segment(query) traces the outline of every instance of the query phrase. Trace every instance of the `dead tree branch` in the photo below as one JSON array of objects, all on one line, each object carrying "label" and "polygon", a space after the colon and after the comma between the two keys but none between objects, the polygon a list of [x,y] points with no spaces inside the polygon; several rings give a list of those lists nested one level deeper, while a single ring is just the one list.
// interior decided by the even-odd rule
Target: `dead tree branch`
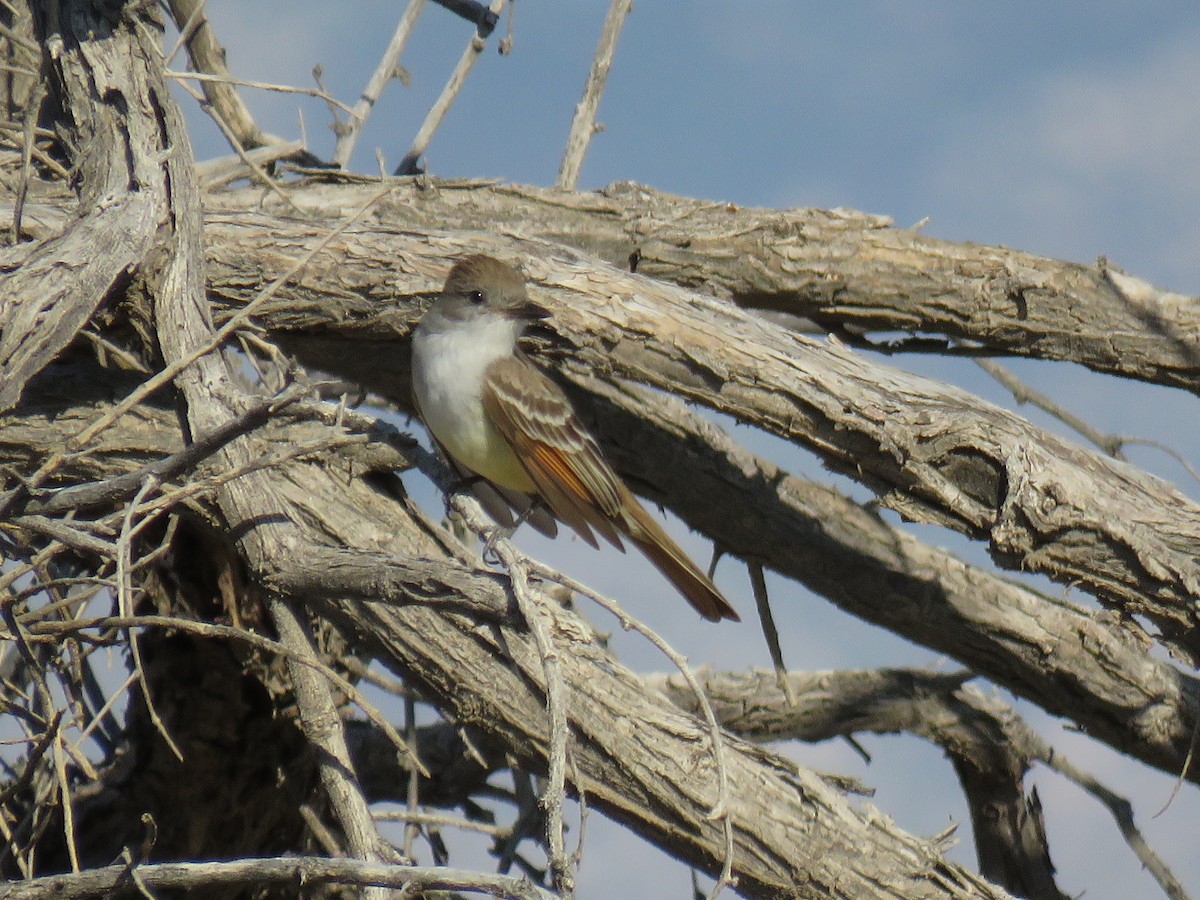
[{"label": "dead tree branch", "polygon": [[582,97],[576,108],[557,179],[557,187],[566,190],[575,190],[583,160],[592,137],[597,132],[596,119],[599,104],[612,62],[621,28],[632,6],[632,0],[612,0],[604,24]]}]

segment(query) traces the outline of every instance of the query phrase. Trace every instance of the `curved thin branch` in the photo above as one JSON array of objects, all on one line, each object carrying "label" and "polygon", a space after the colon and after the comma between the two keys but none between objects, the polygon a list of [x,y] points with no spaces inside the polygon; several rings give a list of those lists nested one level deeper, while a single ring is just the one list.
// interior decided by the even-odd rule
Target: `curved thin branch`
[{"label": "curved thin branch", "polygon": [[110,866],[68,875],[55,875],[0,885],[0,900],[32,900],[52,896],[66,900],[85,900],[92,897],[109,897],[121,890],[129,890],[139,883],[146,888],[165,891],[278,885],[284,887],[297,885],[348,885],[366,888],[374,886],[431,891],[467,891],[520,900],[554,900],[555,895],[534,885],[526,879],[441,867],[420,867],[385,865],[356,860],[289,856],[277,858],[239,860],[227,862],[189,862]]}]

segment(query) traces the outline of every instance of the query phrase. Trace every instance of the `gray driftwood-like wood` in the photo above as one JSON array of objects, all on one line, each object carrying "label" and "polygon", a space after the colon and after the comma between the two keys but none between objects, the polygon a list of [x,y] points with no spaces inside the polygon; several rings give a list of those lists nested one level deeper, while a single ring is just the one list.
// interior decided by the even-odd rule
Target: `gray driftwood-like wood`
[{"label": "gray driftwood-like wood", "polygon": [[[943,524],[985,541],[1000,565],[1043,573],[1066,585],[1083,587],[1124,613],[1152,618],[1168,648],[1189,659],[1200,658],[1195,598],[1200,594],[1200,508],[1169,485],[1129,465],[1078,446],[959,389],[867,360],[835,341],[817,342],[744,310],[649,278],[597,265],[594,259],[533,239],[461,232],[417,231],[405,209],[384,212],[382,222],[350,229],[331,246],[320,267],[263,310],[260,321],[307,364],[355,381],[403,406],[408,403],[406,335],[419,313],[418,295],[436,290],[449,259],[470,252],[489,252],[524,263],[541,299],[555,311],[553,350],[569,352],[566,365],[579,371],[630,378],[687,397],[815,450],[829,464],[874,488],[886,503],[913,520]],[[328,206],[322,225],[261,213],[210,212],[207,229],[210,292],[235,308],[276,276],[332,222]],[[471,195],[477,204],[489,188],[477,187]],[[341,187],[331,196],[352,199]]]},{"label": "gray driftwood-like wood", "polygon": [[690,525],[736,556],[754,559],[806,585],[850,613],[952,657],[1048,711],[1078,723],[1090,734],[1172,775],[1187,770],[1192,781],[1200,777],[1187,766],[1200,706],[1200,681],[1146,651],[1149,638],[1061,599],[1047,596],[961,560],[884,521],[881,516],[830,487],[793,476],[738,444],[733,438],[674,399],[583,377],[575,398],[606,437],[605,448],[610,458],[657,502],[665,502]]},{"label": "gray driftwood-like wood", "polygon": [[[1195,681],[1148,654],[1138,636],[1057,601],[1049,601],[927,547],[830,490],[790,478],[677,409],[665,414],[634,393],[617,391],[610,395],[633,410],[598,422],[609,452],[628,475],[696,527],[739,555],[758,560],[804,582],[854,612],[950,654],[1050,710],[1074,719],[1095,735],[1165,771],[1181,772],[1192,742],[1198,693]],[[394,336],[415,314],[399,305],[391,318],[370,312],[387,301],[362,302],[361,294],[392,290],[378,273],[389,261],[370,259],[358,266],[337,266],[306,277],[304,290],[285,290],[288,300],[268,310],[263,319],[313,363],[363,381],[399,400],[407,397],[405,346]],[[64,441],[66,433],[33,431],[13,440],[14,453],[39,433]],[[234,279],[227,267],[217,281],[225,293]],[[243,246],[251,241],[240,229],[227,225]],[[286,264],[273,254],[263,260],[278,268]],[[706,452],[703,442],[716,442],[717,458]],[[602,382],[592,378],[589,389],[603,390]],[[339,284],[329,285],[328,270],[335,273]],[[210,252],[224,258],[223,243]],[[831,553],[842,562],[827,566]]]},{"label": "gray driftwood-like wood", "polygon": [[[675,196],[633,183],[616,183],[599,192],[576,193],[525,185],[470,182],[427,187],[419,183],[404,184],[394,196],[395,220],[417,229],[455,228],[536,237],[574,247],[615,265],[735,301],[736,305],[817,319],[832,330],[901,331],[955,340],[987,352],[1075,362],[1092,369],[1196,391],[1200,388],[1200,306],[1196,298],[1158,289],[1102,260],[1091,266],[1059,261],[1008,248],[939,240],[914,229],[893,227],[889,218],[846,209],[767,209]],[[351,206],[363,187],[327,188],[297,202],[319,214],[337,206]],[[230,198],[233,209],[256,205],[258,192],[242,191]],[[920,349],[937,352],[937,342],[925,342]]]},{"label": "gray driftwood-like wood", "polygon": [[[544,670],[532,637],[514,614],[506,578],[477,570],[446,553],[444,541],[392,494],[310,457],[260,467],[267,442],[252,431],[216,448],[209,461],[216,471],[243,472],[209,490],[216,525],[237,548],[249,592],[279,593],[328,614],[355,642],[395,669],[457,721],[480,729],[533,769],[544,769],[548,747]],[[823,779],[775,755],[728,736],[724,754],[730,794],[719,796],[708,730],[701,722],[645,690],[639,679],[614,660],[585,623],[537,590],[537,600],[551,616],[572,716],[572,782],[590,802],[669,851],[713,872],[723,863],[722,818],[711,813],[721,802],[735,829],[734,875],[744,896],[1003,897],[1004,892],[943,857],[940,848],[905,834],[869,807],[856,806]],[[204,284],[202,222],[186,133],[162,76],[146,8],[66,0],[40,12],[39,36],[58,51],[48,57],[64,90],[58,100],[77,126],[74,147],[102,121],[107,172],[122,170],[101,182],[87,169],[81,199],[84,221],[96,206],[119,206],[125,194],[136,192],[141,216],[126,223],[135,252],[123,265],[135,272],[148,307],[142,310],[147,357],[180,369],[172,384],[184,438],[212,434],[259,403],[243,386],[233,363],[213,346],[214,328]],[[110,258],[70,251],[69,262],[81,272],[76,284],[94,286],[88,302],[107,289]],[[492,610],[486,618],[463,607],[463,596]],[[76,821],[71,843],[97,837]],[[16,368],[26,384],[45,363]],[[39,243],[36,251],[70,250],[70,244]],[[82,549],[105,544],[96,536]],[[151,841],[143,852],[163,852]],[[117,106],[124,118],[104,115]],[[20,492],[9,497],[19,510]]]},{"label": "gray driftwood-like wood", "polygon": [[[1056,886],[1037,792],[1026,793],[1022,777],[1037,756],[1046,753],[1045,744],[1011,709],[962,684],[969,673],[940,673],[888,669],[861,671],[819,672],[787,675],[796,703],[788,703],[773,672],[704,674],[703,685],[723,725],[746,739],[764,742],[791,739],[814,741],[863,732],[912,732],[941,747],[949,757],[969,800],[981,873],[1022,897],[1061,900],[1066,897]],[[695,697],[680,678],[652,676],[646,680],[685,709],[696,709]]]},{"label": "gray driftwood-like wood", "polygon": [[[1061,601],[1041,595],[931,547],[830,488],[786,474],[678,404],[590,379],[591,395],[577,392],[579,407],[605,438],[605,451],[626,477],[655,501],[668,503],[686,522],[738,556],[755,559],[811,587],[851,613],[949,655],[1120,750],[1174,775],[1183,770],[1192,739],[1200,684],[1146,649],[1145,639]],[[77,374],[66,367],[32,384],[25,415],[9,415],[0,431],[0,465],[24,468],[62,444],[111,405],[94,394],[104,386],[103,372],[81,366]],[[61,473],[69,482],[107,482],[182,450],[169,411],[144,406],[102,436],[94,451]],[[479,580],[449,580],[421,561],[368,555],[365,567],[342,553],[321,576],[326,588],[360,599],[408,600],[377,575],[396,571],[400,582],[421,586],[428,578],[462,594],[456,602],[434,589],[427,599],[487,617],[495,612],[470,600],[481,589]],[[409,465],[401,448],[388,448],[386,433],[362,434],[372,441],[326,451],[324,466],[360,477]],[[257,432],[272,454],[302,442],[333,441],[345,431],[304,419]],[[54,512],[61,490],[34,496],[24,509]],[[304,516],[319,516],[322,502],[338,500],[336,493],[305,504]],[[140,480],[134,480],[109,503],[127,501]],[[132,389],[134,378],[109,382]]]},{"label": "gray driftwood-like wood", "polygon": [[[813,342],[767,311],[807,315],[839,329],[913,330],[1194,389],[1195,305],[1099,265],[1095,270],[996,248],[946,244],[852,211],[752,210],[667,196],[627,183],[590,195],[512,186],[396,180],[370,217],[348,228],[253,317],[259,332],[309,366],[361,385],[400,410],[408,404],[407,333],[455,256],[486,251],[522,263],[554,317],[531,341],[539,359],[569,381],[623,474],[735,555],[804,581],[857,614],[948,653],[1123,751],[1170,772],[1185,770],[1200,696],[1195,679],[1147,653],[1139,629],[1016,586],[931,548],[828,489],[789,477],[678,407],[628,387],[627,379],[679,394],[811,448],[913,519],[943,523],[988,543],[998,562],[1085,587],[1126,615],[1148,616],[1179,656],[1200,657],[1196,618],[1200,509],[1162,482],[1055,437],[964,392],[867,361],[837,341]],[[549,752],[545,668],[503,574],[483,569],[409,503],[392,471],[407,465],[406,442],[310,401],[279,412],[248,388],[236,361],[214,350],[214,323],[239,310],[381,186],[294,184],[290,214],[251,191],[208,195],[203,219],[186,134],[164,82],[146,6],[69,1],[37,7],[63,145],[79,157],[79,196],[31,201],[23,216],[25,242],[0,249],[0,411],[4,538],[58,554],[67,569],[110,574],[124,507],[134,496],[239,471],[180,503],[176,525],[206,536],[193,544],[168,536],[164,566],[140,574],[140,596],[181,616],[250,617],[245,635],[261,627],[261,600],[279,594],[304,606],[355,650],[379,660],[487,744],[488,756],[544,773]],[[942,846],[907,835],[867,804],[849,800],[836,784],[732,735],[723,746],[729,796],[719,797],[710,732],[614,659],[587,623],[539,587],[561,663],[571,721],[571,786],[597,808],[682,859],[715,874],[724,862],[721,805],[733,823],[735,888],[746,897],[1004,897],[1004,891],[945,859]],[[241,696],[242,664],[263,679],[254,694],[278,744],[296,739],[265,669],[196,637],[195,665],[147,666],[170,731],[188,748],[179,765],[157,744],[143,704],[131,703],[131,741],[158,747],[157,756],[125,747],[141,780],[127,805],[86,802],[120,795],[130,773],[115,765],[72,810],[86,866],[110,860],[142,839],[137,803],[157,801],[158,835],[143,851],[171,858],[274,852],[267,839],[297,847],[298,803],[230,846],[212,842],[231,805],[262,802],[263,773],[296,770],[293,800],[310,796],[302,753],[263,760],[252,739],[223,730],[255,705]],[[954,744],[974,817],[1003,795],[1006,815],[992,834],[977,821],[984,872],[1013,888],[1055,897],[1034,807],[1022,794],[1020,749],[1000,728],[982,731],[996,755],[985,759],[958,733],[935,733],[936,712],[920,706],[906,729]],[[180,366],[173,381],[35,484],[23,480],[140,380],[76,337],[90,321],[151,367]],[[195,759],[224,744],[251,749],[250,758],[210,756],[235,768],[219,781]],[[77,624],[36,618],[23,626],[32,645],[47,646]],[[192,691],[204,680],[205,716],[193,716]],[[169,638],[154,649],[190,662]],[[66,869],[63,847],[40,856]]]}]

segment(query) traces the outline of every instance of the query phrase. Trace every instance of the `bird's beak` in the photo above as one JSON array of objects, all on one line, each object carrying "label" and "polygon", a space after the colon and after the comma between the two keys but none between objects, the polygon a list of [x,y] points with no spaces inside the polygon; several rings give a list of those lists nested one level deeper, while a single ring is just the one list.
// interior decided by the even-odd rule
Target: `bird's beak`
[{"label": "bird's beak", "polygon": [[512,310],[514,317],[528,321],[534,321],[548,318],[551,314],[549,310],[541,305],[531,301],[527,301]]}]

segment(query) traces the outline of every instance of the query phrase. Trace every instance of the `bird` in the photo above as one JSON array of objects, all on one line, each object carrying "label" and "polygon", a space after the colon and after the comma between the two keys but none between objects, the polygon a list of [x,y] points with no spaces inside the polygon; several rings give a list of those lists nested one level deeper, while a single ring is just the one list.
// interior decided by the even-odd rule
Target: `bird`
[{"label": "bird", "polygon": [[481,478],[523,515],[537,526],[538,514],[547,509],[553,518],[543,517],[538,528],[554,536],[554,518],[566,524],[593,548],[598,548],[597,533],[624,553],[623,537],[635,545],[705,620],[741,619],[709,577],[682,550],[638,500],[606,460],[594,436],[583,426],[565,392],[522,351],[517,343],[528,325],[551,315],[547,309],[529,299],[525,278],[514,266],[487,255],[470,255],[455,261],[447,276],[442,292],[420,319],[412,341],[412,382],[417,410],[435,441],[464,474]]}]

